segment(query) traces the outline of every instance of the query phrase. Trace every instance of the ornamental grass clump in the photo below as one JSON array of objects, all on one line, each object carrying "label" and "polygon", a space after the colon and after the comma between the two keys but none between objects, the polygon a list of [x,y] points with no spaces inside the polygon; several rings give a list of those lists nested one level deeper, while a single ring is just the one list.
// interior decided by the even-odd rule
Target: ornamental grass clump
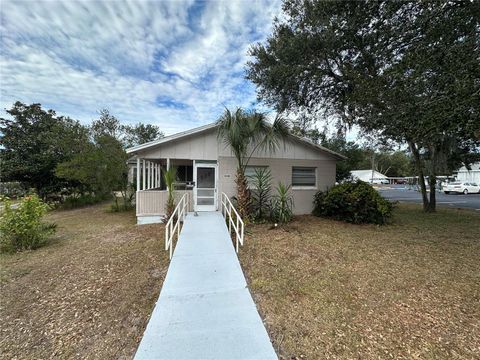
[{"label": "ornamental grass clump", "polygon": [[320,191],[314,196],[314,206],[313,215],[321,217],[327,217],[356,224],[369,223],[382,225],[386,223],[391,219],[394,205],[383,197],[367,183],[360,181],[355,182],[348,182],[337,185],[324,192]]},{"label": "ornamental grass clump", "polygon": [[32,250],[44,245],[49,236],[55,232],[56,228],[55,224],[46,223],[42,221],[43,216],[45,215],[49,208],[47,204],[41,201],[37,195],[30,195],[23,198],[16,208],[9,199],[3,199],[4,207],[0,217],[0,252],[12,252],[26,250]]}]

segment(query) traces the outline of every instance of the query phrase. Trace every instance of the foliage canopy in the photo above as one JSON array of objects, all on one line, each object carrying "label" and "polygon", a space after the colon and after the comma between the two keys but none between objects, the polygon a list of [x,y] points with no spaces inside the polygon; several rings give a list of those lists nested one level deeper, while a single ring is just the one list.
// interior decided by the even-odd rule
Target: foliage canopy
[{"label": "foliage canopy", "polygon": [[[363,131],[374,134],[381,139],[390,139],[408,145],[415,161],[416,171],[420,178],[425,211],[435,210],[435,176],[449,171],[470,160],[471,153],[478,149],[480,136],[480,50],[479,34],[480,3],[475,1],[396,2],[390,1],[356,1],[348,2],[307,0],[303,1],[285,0],[283,4],[283,18],[275,21],[273,33],[264,44],[256,44],[250,49],[253,60],[247,64],[247,77],[257,85],[259,97],[279,110],[305,111],[314,115],[321,112],[337,118],[341,127],[358,124]],[[428,174],[431,191],[429,200],[423,179]]]}]

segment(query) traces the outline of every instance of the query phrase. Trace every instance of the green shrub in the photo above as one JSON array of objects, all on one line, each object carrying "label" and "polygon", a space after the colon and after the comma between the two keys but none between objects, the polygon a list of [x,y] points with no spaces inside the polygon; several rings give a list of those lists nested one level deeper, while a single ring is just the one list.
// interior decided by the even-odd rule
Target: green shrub
[{"label": "green shrub", "polygon": [[359,224],[363,223],[384,224],[391,218],[394,204],[383,198],[374,188],[368,184],[359,180],[358,182],[347,182],[333,187],[325,192],[319,191],[315,196],[313,214],[317,216],[328,217],[352,223]]},{"label": "green shrub", "polygon": [[99,203],[108,199],[112,196],[110,195],[101,195],[87,194],[82,195],[73,195],[68,197],[64,199],[62,205],[61,203],[61,208],[66,209],[71,209],[85,206],[92,205]]},{"label": "green shrub", "polygon": [[136,184],[130,184],[126,183],[124,187],[119,191],[121,197],[117,197],[118,191],[114,196],[114,203],[111,205],[110,210],[112,212],[117,212],[128,211],[134,208],[133,200],[136,195]]},{"label": "green shrub", "polygon": [[292,219],[293,215],[293,204],[294,206],[293,198],[290,192],[290,186],[286,186],[280,182],[276,188],[276,194],[272,196],[271,209],[271,217],[272,221],[280,223],[287,223]]},{"label": "green shrub", "polygon": [[123,197],[120,198],[116,196],[114,197],[114,201],[110,206],[110,207],[109,211],[113,213],[118,212],[129,211],[133,209],[134,207],[132,201],[127,199]]},{"label": "green shrub", "polygon": [[16,208],[11,203],[8,199],[4,201],[4,207],[3,212],[0,217],[0,250],[3,252],[10,252],[33,249],[43,246],[49,235],[55,232],[56,224],[49,224],[42,222],[42,218],[48,210],[48,205],[41,201],[37,195],[30,195],[23,198]]}]

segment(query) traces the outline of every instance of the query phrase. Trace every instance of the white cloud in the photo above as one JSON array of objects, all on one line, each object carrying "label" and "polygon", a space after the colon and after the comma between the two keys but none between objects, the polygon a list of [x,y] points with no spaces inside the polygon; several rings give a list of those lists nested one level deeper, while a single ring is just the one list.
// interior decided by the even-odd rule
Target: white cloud
[{"label": "white cloud", "polygon": [[216,120],[224,106],[250,106],[255,100],[254,87],[243,79],[243,70],[249,45],[255,40],[262,39],[270,32],[273,16],[280,11],[279,1],[216,1],[195,3],[191,1],[137,1],[125,2],[65,1],[61,2],[3,1],[1,5],[1,43],[0,74],[1,106],[8,109],[14,101],[38,102],[63,114],[88,122],[96,116],[96,110],[106,107],[122,121],[129,122],[143,121],[158,124],[167,134]]}]

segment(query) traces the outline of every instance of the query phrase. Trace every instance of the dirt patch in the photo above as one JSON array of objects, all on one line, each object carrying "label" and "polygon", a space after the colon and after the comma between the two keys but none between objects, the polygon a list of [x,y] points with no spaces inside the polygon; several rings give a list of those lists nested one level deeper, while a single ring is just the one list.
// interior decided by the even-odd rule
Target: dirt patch
[{"label": "dirt patch", "polygon": [[0,289],[1,295],[0,318],[1,326],[0,357],[7,359],[58,358],[103,359],[132,358],[159,293],[168,265],[168,257],[163,248],[164,225],[152,225],[136,226],[134,213],[106,213],[104,205],[74,210],[52,212],[47,219],[58,224],[58,233],[46,247],[34,251],[0,256]]},{"label": "dirt patch", "polygon": [[385,227],[352,225],[310,216],[297,217],[294,222],[283,228],[271,230],[269,225],[252,226],[240,254],[241,262],[258,307],[266,322],[270,334],[279,355],[284,359],[407,358],[438,359],[467,359],[480,358],[480,215],[473,212],[458,210],[440,210],[435,214],[424,214],[416,205],[401,205],[396,211],[394,223]]}]

